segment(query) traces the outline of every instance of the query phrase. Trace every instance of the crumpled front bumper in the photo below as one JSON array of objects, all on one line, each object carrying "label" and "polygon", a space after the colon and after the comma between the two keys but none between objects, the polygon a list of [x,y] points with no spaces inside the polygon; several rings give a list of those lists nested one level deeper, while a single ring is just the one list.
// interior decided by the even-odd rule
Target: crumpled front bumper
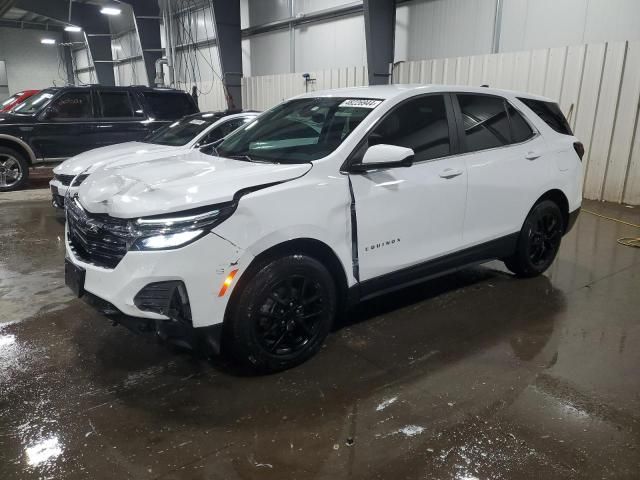
[{"label": "crumpled front bumper", "polygon": [[224,295],[220,295],[221,288],[231,271],[238,270],[237,279],[254,257],[217,234],[211,233],[184,247],[172,250],[144,251],[130,251],[123,257],[115,268],[111,269],[90,264],[77,257],[69,243],[68,236],[65,231],[66,255],[70,262],[84,270],[84,291],[113,307],[119,315],[154,321],[170,321],[169,316],[147,310],[142,310],[136,303],[136,296],[150,284],[175,281],[184,284],[189,303],[191,320],[193,328],[207,327],[222,323],[228,302],[236,282],[232,283],[226,290]]}]

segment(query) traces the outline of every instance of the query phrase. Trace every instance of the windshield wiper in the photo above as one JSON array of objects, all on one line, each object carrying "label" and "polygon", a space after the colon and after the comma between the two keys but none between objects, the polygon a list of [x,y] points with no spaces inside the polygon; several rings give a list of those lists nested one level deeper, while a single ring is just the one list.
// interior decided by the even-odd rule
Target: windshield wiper
[{"label": "windshield wiper", "polygon": [[253,158],[246,154],[242,154],[238,155],[228,155],[224,157],[254,163],[277,163],[279,162],[274,162],[263,159]]}]

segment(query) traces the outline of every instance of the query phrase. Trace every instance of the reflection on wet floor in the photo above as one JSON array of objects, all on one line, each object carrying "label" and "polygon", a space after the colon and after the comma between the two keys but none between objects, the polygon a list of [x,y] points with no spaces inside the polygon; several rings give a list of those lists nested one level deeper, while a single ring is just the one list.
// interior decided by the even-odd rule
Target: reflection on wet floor
[{"label": "reflection on wet floor", "polygon": [[[319,355],[297,369],[265,377],[246,376],[219,359],[211,363],[114,327],[81,302],[70,298],[62,286],[63,224],[45,201],[22,203],[1,203],[0,302],[0,479],[63,478],[261,479],[424,478],[480,479],[637,478],[640,467],[640,376],[636,373],[640,360],[640,250],[616,245],[616,238],[638,234],[630,227],[582,214],[547,277],[517,281],[496,261],[367,302],[343,318]],[[589,203],[589,208],[638,222],[640,213],[620,207]]]}]

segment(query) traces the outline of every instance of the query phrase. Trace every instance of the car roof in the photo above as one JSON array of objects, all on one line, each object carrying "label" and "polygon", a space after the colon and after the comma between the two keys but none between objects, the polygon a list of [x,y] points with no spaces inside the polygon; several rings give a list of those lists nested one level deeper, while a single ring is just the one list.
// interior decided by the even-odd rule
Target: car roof
[{"label": "car roof", "polygon": [[485,94],[492,94],[507,97],[521,97],[534,99],[544,101],[553,101],[551,99],[530,93],[485,87],[473,87],[457,85],[415,84],[392,84],[390,85],[382,85],[340,88],[336,89],[311,92],[300,95],[294,98],[340,97],[359,98],[364,98],[386,100],[398,97],[407,97],[422,93],[453,92],[463,92]]},{"label": "car roof", "polygon": [[122,86],[107,86],[96,84],[89,84],[85,85],[71,85],[56,87],[58,86],[48,87],[42,90],[45,91],[75,90],[84,90],[92,88],[98,88],[112,90],[123,90],[128,91],[132,90],[141,91],[164,92],[187,94],[185,91],[177,89],[165,87],[150,87],[142,85]]}]

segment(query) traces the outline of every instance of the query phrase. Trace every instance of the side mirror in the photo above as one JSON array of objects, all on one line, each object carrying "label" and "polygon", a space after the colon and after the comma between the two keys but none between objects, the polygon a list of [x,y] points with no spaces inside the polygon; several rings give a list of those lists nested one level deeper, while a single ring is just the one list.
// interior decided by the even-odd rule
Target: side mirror
[{"label": "side mirror", "polygon": [[369,147],[365,153],[361,163],[352,165],[350,170],[355,173],[363,173],[368,171],[375,170],[404,167],[409,167],[413,165],[414,153],[413,149],[393,145],[383,144],[380,144]]}]

